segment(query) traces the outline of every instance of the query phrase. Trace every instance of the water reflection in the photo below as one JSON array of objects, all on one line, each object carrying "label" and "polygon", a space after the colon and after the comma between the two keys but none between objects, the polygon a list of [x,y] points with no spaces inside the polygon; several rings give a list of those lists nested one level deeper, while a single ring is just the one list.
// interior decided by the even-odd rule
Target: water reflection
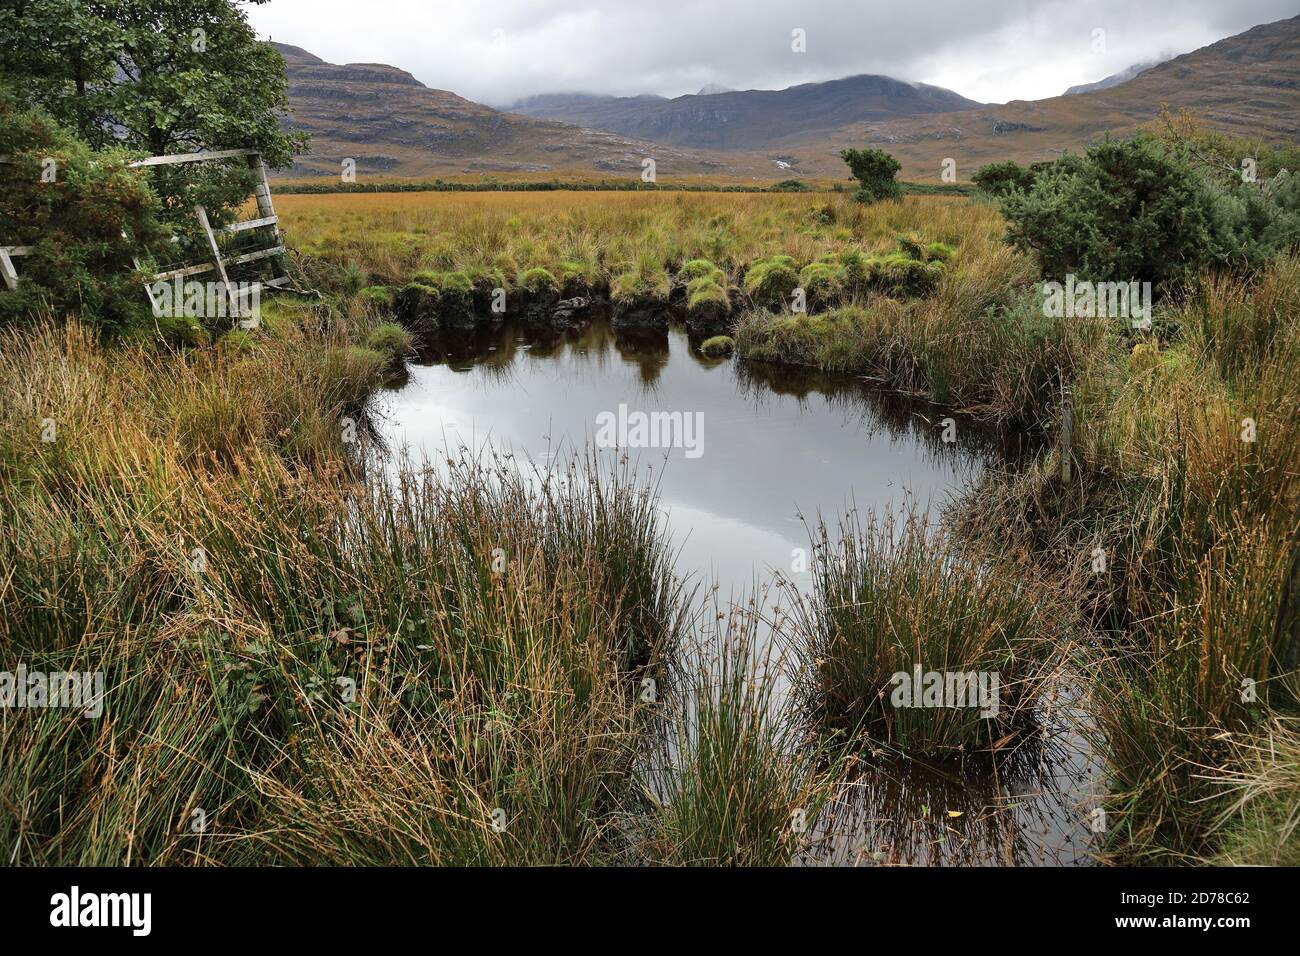
[{"label": "water reflection", "polygon": [[[390,447],[441,460],[486,445],[543,465],[585,448],[595,436],[598,415],[619,409],[703,413],[703,455],[691,459],[682,448],[606,449],[597,454],[626,458],[654,484],[677,548],[679,571],[725,603],[752,599],[777,570],[802,590],[812,582],[808,573],[791,567],[795,554],[810,547],[804,522],[854,509],[938,509],[977,480],[985,466],[1017,457],[1023,450],[954,415],[957,441],[943,442],[943,421],[950,413],[884,395],[857,378],[704,358],[684,330],[616,330],[600,317],[581,329],[558,331],[512,322],[442,336],[424,344],[420,360],[387,395],[385,436]],[[841,864],[948,863],[1015,864],[1088,862],[1087,797],[1097,771],[1071,724],[1059,712],[1044,720],[1041,738],[1008,755],[970,754],[963,764],[931,764],[866,753],[812,839],[800,862]]]}]

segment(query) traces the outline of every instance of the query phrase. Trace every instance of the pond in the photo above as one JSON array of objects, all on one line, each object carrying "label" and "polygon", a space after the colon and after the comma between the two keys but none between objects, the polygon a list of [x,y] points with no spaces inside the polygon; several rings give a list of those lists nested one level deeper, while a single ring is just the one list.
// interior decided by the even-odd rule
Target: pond
[{"label": "pond", "polygon": [[[653,484],[676,548],[678,573],[724,604],[761,596],[776,571],[804,589],[810,526],[823,516],[831,526],[844,511],[937,511],[968,489],[986,467],[1014,459],[1019,451],[957,416],[882,393],[851,377],[705,358],[684,329],[620,330],[599,317],[583,328],[561,331],[512,321],[437,337],[380,400],[381,427],[388,447],[439,460],[487,448],[544,468],[595,446],[598,455],[624,457]],[[1066,686],[1031,758],[931,766],[900,758],[878,759],[848,787],[802,863],[895,863],[1054,864],[1087,862],[1091,831],[1087,807],[1098,769],[1074,725],[1080,714]]]}]

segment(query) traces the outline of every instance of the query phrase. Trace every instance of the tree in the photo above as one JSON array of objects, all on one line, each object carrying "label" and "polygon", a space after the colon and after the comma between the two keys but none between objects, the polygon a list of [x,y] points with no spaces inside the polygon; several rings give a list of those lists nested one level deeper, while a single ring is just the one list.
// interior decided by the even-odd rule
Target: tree
[{"label": "tree", "polygon": [[849,167],[851,176],[859,181],[860,187],[854,197],[860,202],[869,203],[884,199],[896,199],[901,197],[902,191],[895,178],[902,165],[885,151],[869,148],[864,150],[844,149],[839,156]]},{"label": "tree", "polygon": [[[281,131],[277,115],[288,106],[283,59],[271,45],[260,42],[234,0],[9,0],[0,9],[0,68],[28,98],[97,149],[118,144],[156,154],[236,147],[258,148],[272,165],[288,165],[294,150],[303,147],[302,137]],[[241,0],[259,4],[267,0]]]},{"label": "tree", "polygon": [[[151,155],[232,148],[257,148],[270,166],[286,166],[306,147],[306,136],[282,131],[279,118],[288,105],[282,56],[270,45],[259,41],[235,0],[0,0],[0,73],[7,77],[27,108],[39,107],[95,149],[121,146]],[[255,178],[249,170],[194,164],[158,168],[154,184],[162,196],[176,198],[166,206],[178,226],[197,202],[203,202],[216,222],[225,222],[251,192]]]}]

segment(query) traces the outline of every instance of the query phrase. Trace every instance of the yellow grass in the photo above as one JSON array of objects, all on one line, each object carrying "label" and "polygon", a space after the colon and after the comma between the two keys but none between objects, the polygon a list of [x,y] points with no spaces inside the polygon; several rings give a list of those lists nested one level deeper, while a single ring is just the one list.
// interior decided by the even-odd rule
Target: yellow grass
[{"label": "yellow grass", "polygon": [[995,209],[960,197],[908,196],[902,202],[863,206],[844,196],[801,194],[604,192],[430,193],[283,195],[275,201],[291,245],[300,251],[359,266],[381,282],[403,281],[420,270],[499,270],[510,280],[530,267],[557,269],[562,262],[579,263],[604,280],[650,261],[658,267],[674,268],[691,258],[707,258],[733,273],[758,258],[786,253],[802,264],[852,245],[870,252],[891,250],[896,234],[912,233],[962,248],[997,243],[1004,227]]}]

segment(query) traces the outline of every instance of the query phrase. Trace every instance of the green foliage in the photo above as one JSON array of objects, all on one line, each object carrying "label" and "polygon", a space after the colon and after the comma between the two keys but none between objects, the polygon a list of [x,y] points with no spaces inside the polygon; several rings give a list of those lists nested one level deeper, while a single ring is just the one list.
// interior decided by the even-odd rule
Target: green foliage
[{"label": "green foliage", "polygon": [[474,283],[467,273],[460,271],[434,272],[423,271],[415,274],[412,281],[435,291],[440,297],[446,295],[456,295],[467,296],[473,291]]},{"label": "green foliage", "polygon": [[882,256],[869,257],[865,262],[868,285],[892,296],[902,298],[919,298],[932,294],[944,272],[942,261],[926,262],[911,258],[900,251]]},{"label": "green foliage", "polygon": [[116,149],[96,154],[40,111],[18,110],[12,97],[0,90],[0,154],[10,155],[13,162],[2,167],[7,183],[0,195],[0,236],[6,245],[32,246],[32,254],[15,259],[19,279],[18,291],[0,290],[0,321],[13,320],[48,310],[59,316],[79,314],[86,323],[114,332],[151,324],[151,312],[133,261],[165,246],[166,231],[158,220],[159,204],[141,173],[128,167],[129,154]]},{"label": "green foliage", "polygon": [[671,279],[666,269],[645,257],[634,268],[615,276],[611,282],[611,296],[616,301],[629,303],[639,300],[668,300],[671,289]]},{"label": "green foliage", "polygon": [[902,190],[895,177],[902,165],[893,157],[882,150],[869,148],[860,150],[847,148],[840,153],[840,157],[849,167],[852,177],[858,180],[861,185],[854,197],[860,202],[869,203],[885,199],[901,198]]},{"label": "green foliage", "polygon": [[555,292],[559,290],[559,284],[552,273],[545,268],[535,267],[527,270],[519,276],[519,287],[531,294],[536,294],[544,292]]},{"label": "green foliage", "polygon": [[832,254],[803,268],[799,275],[799,284],[805,291],[810,306],[819,307],[838,301],[846,285],[846,269],[837,256]]},{"label": "green foliage", "polygon": [[730,298],[726,273],[707,259],[697,259],[686,262],[679,272],[679,276],[687,278],[687,307],[691,312],[707,307],[720,307],[725,310],[730,310]]},{"label": "green foliage", "polygon": [[1026,167],[1012,160],[983,165],[972,177],[972,182],[982,191],[996,197],[1002,197],[1014,190],[1026,191],[1032,187],[1039,171],[1051,166],[1051,162],[1035,162]]},{"label": "green foliage", "polygon": [[1203,269],[1214,266],[1235,268],[1256,267],[1300,239],[1300,184],[1285,181],[1267,193],[1255,184],[1215,185],[1197,170],[1180,148],[1167,146],[1147,134],[1125,141],[1107,140],[1089,148],[1085,155],[1066,155],[1037,174],[1029,191],[1012,190],[1003,197],[1002,208],[1010,223],[1008,238],[1017,247],[1037,254],[1043,275],[1060,280],[1068,273],[1089,281],[1149,281],[1162,290],[1195,277]]},{"label": "green foliage", "polygon": [[388,286],[378,285],[380,286],[367,286],[360,291],[360,295],[363,300],[384,308],[392,308],[395,301],[395,292]]},{"label": "green foliage", "polygon": [[[43,108],[96,150],[120,146],[151,155],[235,148],[256,148],[270,166],[287,166],[307,145],[306,134],[283,132],[279,123],[288,102],[283,60],[273,46],[258,40],[242,9],[230,0],[123,0],[91,4],[73,0],[32,0],[0,9],[0,74],[24,77],[18,91],[26,106]],[[188,253],[196,242],[193,206],[203,203],[215,225],[229,222],[260,176],[239,159],[230,162],[159,166],[150,172],[157,193],[174,199],[163,207],[162,217],[187,241],[180,251]]]},{"label": "green foliage", "polygon": [[271,45],[258,40],[243,10],[229,0],[123,0],[90,4],[73,0],[31,0],[0,12],[0,73],[24,77],[23,95],[65,124],[96,149],[118,143],[154,154],[237,147],[258,148],[271,165],[288,165],[294,151],[305,147],[305,137],[280,130],[277,116],[287,105],[283,59]]},{"label": "green foliage", "polygon": [[711,276],[720,270],[713,262],[707,259],[694,259],[686,262],[679,271],[679,275],[686,277],[688,280]]}]

